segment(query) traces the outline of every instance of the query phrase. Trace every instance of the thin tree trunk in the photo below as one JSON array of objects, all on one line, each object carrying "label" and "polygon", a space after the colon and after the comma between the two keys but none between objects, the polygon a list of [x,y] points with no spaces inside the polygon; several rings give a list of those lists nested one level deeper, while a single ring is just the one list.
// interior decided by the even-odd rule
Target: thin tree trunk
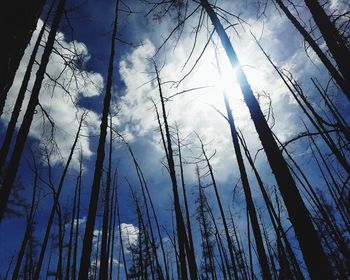
[{"label": "thin tree trunk", "polygon": [[[178,241],[179,251],[180,271],[181,279],[184,280],[188,279],[187,274],[185,247],[189,248],[184,222],[182,214],[178,190],[174,159],[169,129],[167,119],[164,101],[163,97],[159,75],[156,65],[154,65],[157,78],[158,85],[161,103],[162,105],[162,111],[166,135],[167,144],[168,158],[167,157],[169,171],[172,183],[172,187],[174,199],[174,203],[176,223]],[[189,267],[191,279],[197,279],[197,274],[196,267],[195,263],[189,261]]]},{"label": "thin tree trunk", "polygon": [[44,22],[32,51],[23,80],[12,112],[10,120],[8,124],[1,148],[0,153],[0,173],[2,173],[3,168],[5,165],[6,160],[10,147],[12,138],[14,134],[16,125],[21,109],[22,105],[27,89],[30,79],[33,66],[34,66],[36,57],[40,46],[41,40],[44,34],[50,14],[52,10],[54,5],[54,0],[47,15]]},{"label": "thin tree trunk", "polygon": [[79,228],[80,208],[81,196],[81,192],[82,176],[83,168],[82,164],[83,160],[82,155],[82,149],[80,152],[79,175],[77,178],[78,191],[77,204],[77,213],[75,223],[76,223],[75,234],[74,248],[73,255],[72,274],[72,280],[76,279],[77,259],[78,248]]},{"label": "thin tree trunk", "polygon": [[80,120],[78,129],[69,155],[63,171],[58,185],[56,193],[54,193],[54,200],[50,213],[49,219],[46,228],[45,234],[41,248],[40,254],[37,265],[34,277],[34,279],[39,279],[40,277],[41,269],[43,262],[48,241],[51,229],[54,219],[56,208],[58,207],[60,194],[64,185],[65,180],[75,149],[75,148],[78,142],[79,135],[82,125],[83,121],[85,117],[85,113],[84,112]]},{"label": "thin tree trunk", "polygon": [[107,279],[108,277],[108,248],[107,250],[108,230],[109,226],[111,226],[108,221],[110,209],[109,210],[110,192],[111,185],[112,157],[112,145],[113,137],[112,139],[113,134],[112,129],[112,116],[110,116],[110,139],[108,163],[107,175],[106,186],[104,201],[103,224],[102,229],[101,252],[100,266],[99,277],[100,280]]},{"label": "thin tree trunk", "polygon": [[127,265],[125,255],[124,246],[122,238],[121,222],[120,215],[119,201],[118,196],[118,187],[116,190],[116,202],[117,210],[118,224],[119,238],[120,246],[122,254],[123,264],[125,275],[126,280],[128,280],[129,279],[128,274]]},{"label": "thin tree trunk", "polygon": [[181,182],[185,207],[186,219],[188,236],[189,246],[190,251],[187,253],[191,255],[191,259],[195,261],[195,249],[192,235],[192,231],[191,222],[187,198],[187,194],[185,182],[182,157],[181,149],[181,145],[180,141],[178,127],[176,130],[177,137],[178,153],[180,170]]},{"label": "thin tree trunk", "polygon": [[34,156],[33,155],[34,167],[34,172],[35,174],[33,186],[32,198],[30,211],[27,219],[27,223],[24,236],[21,245],[20,249],[18,253],[16,262],[14,270],[12,276],[12,280],[14,280],[18,279],[19,275],[20,269],[25,252],[25,251],[32,227],[33,226],[35,213],[38,206],[38,202],[36,202],[37,189],[38,171]]},{"label": "thin tree trunk", "polygon": [[329,17],[324,10],[317,0],[305,0],[304,2],[308,8],[326,43],[329,50],[337,64],[345,80],[349,83],[350,81],[350,69],[347,61],[350,61],[350,51],[343,40],[335,26],[331,21]]},{"label": "thin tree trunk", "polygon": [[314,51],[334,79],[348,99],[350,101],[350,91],[349,80],[348,82],[345,80],[346,76],[341,76],[338,71],[324,53],[311,36],[304,28],[288,9],[284,4],[282,0],[275,0],[275,1],[285,14],[294,26],[300,33],[306,41]]},{"label": "thin tree trunk", "polygon": [[[115,239],[116,219],[116,206],[117,186],[116,181],[114,178],[113,185],[113,190],[112,195],[111,208],[112,210],[110,215],[111,217],[110,224],[113,224],[112,228],[110,250],[111,250],[110,259],[110,265],[109,280],[112,280],[113,272],[114,251],[115,245]],[[118,262],[117,265],[119,268],[120,264],[120,258],[118,258]],[[119,272],[118,275],[119,277]]]},{"label": "thin tree trunk", "polygon": [[269,127],[267,122],[255,97],[248,81],[239,63],[238,58],[221,23],[212,8],[206,0],[201,0],[202,5],[208,14],[223,45],[232,66],[236,68],[237,78],[246,104],[249,110],[256,129],[275,177],[285,203],[291,222],[293,226],[302,251],[305,262],[312,279],[333,279],[331,267],[323,249],[321,243],[308,212],[286,163]]},{"label": "thin tree trunk", "polygon": [[223,224],[226,237],[226,241],[228,245],[229,254],[230,254],[232,268],[234,273],[234,277],[235,279],[239,279],[237,270],[237,266],[235,261],[233,249],[233,245],[229,232],[228,226],[226,220],[225,214],[223,208],[218,190],[214,174],[209,159],[206,154],[202,140],[199,138],[201,145],[202,152],[207,164],[209,171],[215,194],[216,198],[219,208],[221,217]]},{"label": "thin tree trunk", "polygon": [[79,276],[79,280],[86,280],[88,277],[92,247],[93,234],[97,212],[98,200],[100,189],[100,182],[102,175],[104,158],[105,154],[104,150],[105,146],[108,122],[108,117],[110,109],[111,94],[113,79],[113,67],[115,52],[115,44],[117,32],[118,20],[118,10],[119,0],[116,0],[115,11],[115,19],[113,25],[113,31],[111,41],[111,51],[109,61],[107,81],[101,122],[100,129],[100,134],[95,165],[94,176],[91,191],[89,207],[83,243],[83,245],[80,263]]},{"label": "thin tree trunk", "polygon": [[[6,4],[1,11],[0,17],[4,20],[1,25],[3,26],[1,33],[3,37],[2,44],[2,52],[0,56],[0,111],[0,116],[2,115],[8,92],[12,85],[15,77],[16,72],[34,31],[43,8],[46,1],[44,0],[36,0],[20,1],[14,0]],[[12,22],[12,25],[7,23]]]},{"label": "thin tree trunk", "polygon": [[74,192],[73,205],[71,221],[69,237],[69,239],[67,247],[67,257],[66,272],[65,279],[68,280],[70,279],[70,272],[71,264],[72,246],[73,240],[74,226],[76,221],[75,217],[76,213],[77,200],[77,196],[79,185],[79,181],[77,180]]},{"label": "thin tree trunk", "polygon": [[62,213],[61,208],[59,203],[58,202],[56,210],[58,218],[58,260],[56,274],[56,280],[61,280],[63,275],[62,276],[63,268],[63,247],[64,231],[63,226],[64,228],[64,223],[62,217]]},{"label": "thin tree trunk", "polygon": [[66,0],[60,0],[51,29],[49,33],[47,42],[42,56],[40,65],[36,75],[36,77],[32,91],[22,124],[19,130],[13,152],[3,179],[3,185],[0,191],[0,223],[4,215],[6,209],[10,194],[17,172],[22,155],[26,140],[33,118],[36,106],[38,105],[38,98],[42,83],[49,60],[50,55],[52,51],[55,40],[56,33],[58,29],[64,9]]}]

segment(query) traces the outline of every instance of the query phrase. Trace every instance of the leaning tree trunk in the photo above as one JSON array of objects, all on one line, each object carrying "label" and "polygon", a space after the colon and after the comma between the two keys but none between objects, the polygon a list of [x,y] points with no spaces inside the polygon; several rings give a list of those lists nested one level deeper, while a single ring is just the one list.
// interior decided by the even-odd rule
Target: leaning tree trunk
[{"label": "leaning tree trunk", "polygon": [[18,279],[21,266],[22,262],[30,235],[33,227],[35,213],[38,205],[38,202],[36,197],[38,184],[37,185],[38,178],[39,176],[37,167],[34,156],[33,155],[34,166],[34,170],[35,174],[33,186],[32,198],[30,210],[27,220],[27,223],[24,236],[21,245],[20,249],[17,255],[17,258],[14,270],[12,276],[12,280],[14,280]]},{"label": "leaning tree trunk", "polygon": [[56,210],[59,204],[59,199],[65,180],[76,146],[77,145],[79,136],[83,121],[85,117],[85,113],[84,113],[81,118],[80,120],[78,129],[69,155],[65,166],[62,173],[57,189],[56,193],[54,193],[54,199],[46,229],[44,238],[40,252],[40,254],[36,268],[35,275],[35,279],[39,279],[40,277],[41,269],[44,259],[44,257],[51,229],[53,223]]},{"label": "leaning tree trunk", "polygon": [[[261,231],[259,225],[256,211],[251,192],[251,190],[242,155],[239,143],[232,113],[229,109],[228,100],[226,95],[224,94],[225,103],[230,127],[232,140],[236,156],[241,177],[242,184],[245,197],[246,201],[246,205],[249,215],[251,222],[256,245],[258,257],[258,259],[261,269],[263,279],[271,279],[270,271],[267,257],[265,251]],[[202,147],[202,151],[206,160],[211,176],[212,181],[216,188],[215,178],[213,177],[213,173],[211,165],[209,159],[206,154],[204,148],[202,141],[201,143]]]},{"label": "leaning tree trunk", "polygon": [[72,270],[72,274],[71,279],[74,280],[76,279],[77,259],[78,249],[79,226],[80,211],[81,193],[82,176],[83,168],[82,164],[83,160],[82,155],[82,151],[80,151],[80,158],[79,175],[77,179],[78,190],[77,203],[77,207],[76,224],[74,242],[73,259]]},{"label": "leaning tree trunk", "polygon": [[111,41],[111,50],[109,62],[108,73],[102,116],[100,128],[100,134],[95,165],[94,176],[92,186],[88,214],[85,231],[79,271],[79,280],[83,280],[88,279],[88,275],[92,248],[93,234],[97,212],[98,200],[100,189],[100,181],[102,176],[105,153],[104,149],[105,147],[106,138],[108,122],[108,118],[110,107],[111,95],[113,79],[113,67],[115,52],[115,44],[117,32],[118,18],[118,10],[119,0],[116,0],[114,26]]},{"label": "leaning tree trunk", "polygon": [[[209,158],[207,156],[201,139],[199,139],[201,143],[202,153],[205,158],[211,179],[211,180],[214,190],[215,195],[219,209],[224,228],[227,243],[231,261],[232,267],[233,273],[234,271],[234,276],[236,280],[239,279],[237,270],[237,266],[234,255],[234,246],[232,241],[231,238],[225,215],[218,190],[216,183],[215,177],[213,172]],[[231,274],[230,270],[228,267],[229,272],[229,276]]]},{"label": "leaning tree trunk", "polygon": [[112,116],[110,116],[110,136],[108,164],[107,174],[106,187],[104,201],[103,224],[102,228],[101,249],[99,279],[108,279],[108,258],[109,260],[107,243],[108,239],[108,229],[111,225],[109,223],[109,214],[110,210],[109,208],[110,194],[111,185],[112,155],[112,140],[113,142],[112,135],[113,135],[112,130]]},{"label": "leaning tree trunk", "polygon": [[20,114],[22,105],[26,94],[32,71],[33,65],[34,67],[36,57],[41,43],[42,38],[44,34],[47,24],[53,5],[52,5],[49,10],[47,15],[34,46],[25,72],[20,89],[19,90],[18,94],[11,116],[10,120],[7,126],[6,132],[4,137],[0,152],[0,173],[2,172],[10,147],[12,138],[14,134],[17,121]]},{"label": "leaning tree trunk", "polygon": [[182,213],[181,208],[178,190],[177,180],[176,176],[175,165],[173,154],[170,132],[167,120],[166,112],[159,74],[157,67],[154,64],[156,75],[162,108],[162,112],[165,130],[167,145],[166,149],[167,151],[167,158],[169,171],[172,183],[172,187],[174,199],[175,216],[176,220],[176,226],[178,241],[179,251],[180,271],[181,279],[185,280],[188,279],[187,272],[186,259],[185,248],[188,253],[188,262],[191,279],[197,279],[197,271],[195,261],[191,257],[187,237],[186,230]]},{"label": "leaning tree trunk", "polygon": [[77,196],[79,185],[79,181],[77,180],[74,192],[73,204],[71,221],[70,228],[68,245],[67,246],[67,260],[65,276],[65,280],[69,280],[70,278],[71,261],[73,240],[73,236],[76,218],[75,220],[76,213],[77,197]]},{"label": "leaning tree trunk", "polygon": [[316,42],[300,23],[293,15],[284,4],[282,0],[274,0],[279,6],[294,26],[300,33],[316,54],[327,69],[329,73],[339,86],[350,101],[350,83],[349,85],[350,80],[346,81],[345,76],[340,75],[337,69],[333,65],[326,55],[323,52]]},{"label": "leaning tree trunk", "polygon": [[236,53],[223,27],[214,11],[207,0],[201,0],[202,5],[208,14],[212,22],[231,63],[232,67],[235,67],[238,81],[246,103],[270,165],[275,177],[284,201],[297,238],[299,242],[306,265],[312,279],[333,279],[331,267],[322,246],[309,214],[287,165],[269,127],[258,102],[254,95],[246,76],[240,64]]},{"label": "leaning tree trunk", "polygon": [[25,113],[22,124],[19,130],[14,148],[14,151],[10,160],[6,171],[4,174],[3,185],[0,191],[0,221],[2,220],[9,198],[12,186],[14,182],[25,144],[28,133],[32,122],[36,107],[39,101],[38,99],[42,83],[55,40],[56,33],[58,29],[64,10],[66,0],[60,0],[47,41],[41,60],[40,66],[36,74],[36,77],[26,112]]},{"label": "leaning tree trunk", "polygon": [[304,0],[305,3],[309,10],[325,41],[329,50],[337,64],[345,80],[350,84],[350,69],[349,65],[350,57],[350,50],[347,46],[339,32],[317,0]]},{"label": "leaning tree trunk", "polygon": [[8,92],[12,85],[21,60],[28,45],[35,29],[40,15],[46,1],[44,0],[32,0],[24,1],[15,0],[6,2],[6,8],[2,6],[1,17],[5,21],[1,23],[2,44],[2,51],[0,55],[0,116],[2,115]]}]

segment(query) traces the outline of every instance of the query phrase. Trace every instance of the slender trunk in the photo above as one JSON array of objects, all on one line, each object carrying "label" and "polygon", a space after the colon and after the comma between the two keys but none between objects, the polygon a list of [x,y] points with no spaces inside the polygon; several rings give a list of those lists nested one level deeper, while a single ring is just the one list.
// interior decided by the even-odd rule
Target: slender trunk
[{"label": "slender trunk", "polygon": [[127,265],[125,255],[124,246],[122,238],[121,222],[120,217],[120,212],[118,194],[118,188],[117,186],[116,193],[116,206],[117,212],[116,210],[118,220],[118,224],[119,238],[120,246],[122,254],[123,264],[125,275],[125,279],[127,280],[129,279],[128,274]]},{"label": "slender trunk", "polygon": [[187,194],[184,175],[183,165],[181,149],[181,146],[178,129],[176,130],[177,136],[178,154],[179,160],[180,172],[183,195],[184,200],[186,217],[187,229],[189,245],[189,252],[191,260],[195,263],[195,249],[192,235],[192,231],[190,215],[187,198]]},{"label": "slender trunk", "polygon": [[107,176],[106,187],[104,201],[103,224],[102,229],[101,252],[99,279],[103,280],[108,278],[108,248],[107,250],[108,229],[111,225],[108,222],[109,215],[110,209],[109,210],[110,192],[111,185],[112,155],[112,143],[113,139],[112,126],[112,116],[110,116],[110,139],[108,163]]},{"label": "slender trunk", "polygon": [[[218,245],[219,255],[221,262],[222,266],[222,270],[224,279],[232,279],[231,274],[230,267],[228,259],[226,255],[225,249],[223,245],[221,235],[219,229],[217,225],[216,220],[209,204],[206,198],[205,200],[206,206],[210,215],[213,224],[216,232],[215,235],[216,240]],[[226,269],[227,269],[228,275],[227,277],[226,275]],[[233,248],[228,248],[230,249],[228,250],[233,250]],[[231,246],[233,247],[233,245],[231,241]]]},{"label": "slender trunk", "polygon": [[80,210],[81,194],[81,190],[82,176],[83,168],[82,164],[83,160],[82,155],[82,149],[80,152],[80,158],[79,175],[77,178],[78,191],[77,204],[77,213],[75,222],[76,224],[75,233],[74,248],[73,255],[72,274],[72,280],[76,279],[77,259],[78,248],[79,228]]},{"label": "slender trunk", "polygon": [[61,208],[59,202],[57,205],[56,213],[57,211],[58,221],[58,260],[56,274],[56,279],[60,280],[62,279],[63,263],[63,246],[64,232],[63,228],[64,224],[62,217],[62,213]]},{"label": "slender trunk", "polygon": [[108,122],[108,118],[110,107],[111,95],[113,79],[113,67],[115,52],[115,44],[117,32],[118,18],[118,10],[119,0],[116,0],[115,13],[115,19],[113,25],[113,31],[111,41],[111,51],[109,61],[107,82],[106,86],[100,130],[100,134],[97,152],[94,175],[91,191],[89,207],[83,243],[83,245],[80,263],[79,276],[79,280],[86,280],[88,277],[92,247],[93,234],[97,211],[99,192],[100,194],[100,182],[102,175],[104,158],[105,154],[104,150],[105,146]]},{"label": "slender trunk", "polygon": [[307,209],[303,201],[292,176],[282,155],[259,105],[257,100],[254,95],[246,76],[243,71],[239,63],[238,58],[224,29],[213,9],[206,0],[201,0],[201,3],[207,12],[223,45],[232,66],[235,67],[238,81],[246,103],[258,134],[275,177],[285,203],[291,222],[293,226],[302,251],[305,262],[312,279],[333,279],[331,267],[322,246]]},{"label": "slender trunk", "polygon": [[[238,135],[239,139],[244,150],[249,163],[252,168],[256,178],[265,203],[274,229],[278,237],[281,236],[286,245],[289,254],[292,259],[293,264],[296,269],[296,275],[298,279],[304,279],[297,260],[293,251],[290,243],[285,233],[285,231],[279,218],[276,212],[264,186],[264,184],[256,167],[250,153],[244,138]],[[284,268],[288,270],[288,267]]]},{"label": "slender trunk", "polygon": [[305,3],[309,10],[325,41],[329,50],[337,64],[345,80],[349,83],[350,81],[350,69],[348,63],[345,61],[350,61],[350,51],[335,26],[331,21],[329,17],[324,10],[317,0],[304,0]]},{"label": "slender trunk", "polygon": [[[201,183],[199,169],[198,164],[196,169],[198,184],[198,197],[199,195],[198,201],[199,205],[198,210],[198,221],[200,226],[200,230],[202,241],[202,251],[204,261],[204,265],[203,269],[206,274],[207,278],[215,280],[216,278],[213,259],[212,257],[213,245],[210,239],[210,227],[207,216],[206,201],[204,192],[203,187]],[[210,273],[211,277],[208,277]]]},{"label": "slender trunk", "polygon": [[52,51],[55,40],[56,33],[58,29],[64,9],[66,0],[60,0],[51,29],[49,33],[47,42],[42,56],[40,65],[36,75],[36,77],[32,91],[22,124],[19,130],[13,152],[3,179],[3,185],[0,191],[0,222],[4,215],[11,191],[17,172],[22,155],[26,140],[33,118],[36,106],[38,105],[38,98],[42,83],[49,60],[50,55]]},{"label": "slender trunk", "polygon": [[266,255],[261,232],[254,203],[252,197],[251,190],[242,154],[237,134],[237,131],[232,113],[227,96],[224,92],[224,99],[232,140],[239,169],[244,193],[246,200],[246,204],[250,219],[254,236],[256,246],[257,250],[259,263],[261,268],[263,279],[271,279],[270,270],[268,260]]},{"label": "slender trunk", "polygon": [[[113,186],[112,199],[111,204],[111,208],[112,210],[110,215],[111,217],[110,224],[113,224],[112,228],[110,250],[111,250],[110,259],[110,265],[109,280],[112,280],[113,272],[114,251],[115,245],[115,238],[116,218],[116,201],[117,193],[116,195],[117,189],[116,191],[117,187],[116,181],[114,178]],[[120,258],[118,258],[118,262],[117,264],[119,270],[120,262]],[[118,275],[119,277],[119,272]]]},{"label": "slender trunk", "polygon": [[34,171],[35,173],[33,187],[32,198],[30,211],[27,219],[27,223],[24,236],[21,245],[20,249],[18,253],[16,262],[14,270],[12,276],[12,280],[14,280],[18,279],[21,266],[27,244],[34,221],[35,212],[37,208],[38,204],[38,202],[36,202],[37,189],[38,171],[35,160],[35,159],[33,155],[34,167]]},{"label": "slender trunk", "polygon": [[40,277],[41,269],[43,262],[48,241],[51,229],[54,219],[56,208],[58,207],[60,194],[64,185],[65,180],[75,149],[76,145],[78,141],[79,135],[83,121],[85,117],[85,113],[84,112],[80,120],[78,129],[69,155],[66,164],[62,173],[56,193],[54,193],[54,200],[50,213],[49,219],[46,228],[45,234],[41,248],[40,254],[37,265],[34,277],[34,279],[39,279]]},{"label": "slender trunk", "polygon": [[14,134],[16,125],[21,109],[25,96],[30,79],[33,66],[34,66],[36,57],[40,46],[41,40],[44,34],[45,30],[54,2],[53,2],[48,13],[41,29],[38,35],[38,37],[32,51],[32,53],[28,63],[26,71],[23,78],[22,82],[11,116],[10,120],[8,124],[1,148],[0,153],[0,173],[1,173],[5,164],[6,160],[10,147],[12,138]]},{"label": "slender trunk", "polygon": [[[157,78],[158,85],[161,103],[162,105],[162,111],[165,129],[166,135],[167,144],[168,158],[167,157],[169,171],[172,183],[172,187],[174,199],[174,203],[176,223],[178,241],[179,251],[180,271],[181,279],[184,280],[188,279],[187,274],[186,258],[185,249],[189,247],[186,234],[186,231],[182,214],[178,190],[174,159],[169,128],[166,113],[159,74],[156,65],[154,65]],[[191,279],[197,279],[196,265],[189,261],[189,267]]]},{"label": "slender trunk", "polygon": [[0,55],[0,108],[0,116],[2,115],[8,92],[12,85],[21,60],[29,43],[38,21],[40,15],[46,1],[44,0],[29,0],[24,2],[20,1],[12,1],[7,3],[6,8],[2,8],[1,15],[2,23],[8,23],[14,20],[13,24],[5,24],[4,28],[2,28],[1,33],[3,37],[2,44],[2,52]]},{"label": "slender trunk", "polygon": [[79,185],[79,181],[77,181],[76,184],[74,192],[73,205],[71,221],[69,237],[69,239],[67,247],[67,257],[66,272],[65,279],[68,280],[69,280],[71,264],[72,247],[73,239],[74,227],[76,220],[75,218],[77,201],[77,194]]},{"label": "slender trunk", "polygon": [[223,208],[218,190],[214,174],[210,161],[205,151],[204,146],[201,139],[198,140],[200,140],[202,152],[207,164],[209,171],[215,194],[216,199],[219,207],[221,217],[223,224],[226,237],[226,241],[228,245],[228,248],[230,256],[232,268],[234,273],[234,277],[235,279],[239,279],[237,270],[237,266],[235,261],[233,249],[233,245],[229,232],[228,226],[226,220],[225,214]]},{"label": "slender trunk", "polygon": [[347,81],[345,80],[345,76],[342,77],[325,54],[323,52],[316,42],[293,15],[284,4],[282,0],[275,0],[275,1],[285,14],[294,26],[300,33],[316,54],[327,69],[332,77],[334,79],[348,99],[350,100],[350,91],[349,80]]}]

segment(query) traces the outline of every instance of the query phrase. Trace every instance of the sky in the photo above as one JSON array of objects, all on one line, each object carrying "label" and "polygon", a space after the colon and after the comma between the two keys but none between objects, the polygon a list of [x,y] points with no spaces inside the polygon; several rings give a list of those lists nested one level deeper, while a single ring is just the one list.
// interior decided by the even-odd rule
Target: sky
[{"label": "sky", "polygon": [[[123,134],[131,145],[145,175],[161,223],[170,228],[170,219],[172,198],[171,183],[164,164],[165,156],[161,142],[152,100],[159,106],[159,97],[152,60],[156,61],[159,68],[163,91],[166,97],[173,96],[166,103],[169,122],[172,128],[178,126],[185,145],[183,150],[186,163],[185,176],[191,200],[195,201],[197,182],[194,163],[201,156],[200,145],[196,133],[202,138],[208,154],[216,154],[211,160],[224,204],[233,207],[238,225],[244,229],[245,206],[239,184],[239,176],[227,122],[217,111],[224,112],[223,91],[228,93],[237,127],[242,131],[252,154],[256,154],[261,147],[232,69],[215,33],[205,50],[203,57],[199,58],[213,28],[205,15],[203,25],[196,35],[196,28],[201,14],[199,10],[187,21],[181,36],[177,33],[163,44],[176,24],[173,14],[156,21],[154,12],[147,15],[152,6],[144,1],[121,1],[120,7],[114,74],[112,105],[114,129]],[[65,90],[46,78],[40,94],[40,103],[55,121],[55,144],[52,145],[50,124],[39,108],[32,125],[19,172],[19,179],[24,187],[23,196],[29,199],[33,177],[30,150],[36,152],[43,179],[48,177],[47,159],[43,155],[43,147],[48,143],[53,177],[59,178],[73,142],[78,126],[78,120],[84,111],[88,113],[62,195],[61,206],[68,205],[72,198],[76,176],[79,170],[79,149],[83,152],[84,164],[81,223],[84,228],[92,179],[110,48],[110,41],[114,11],[114,1],[67,1],[67,17],[62,22],[55,46],[61,55],[74,60],[72,50],[80,56],[80,67],[66,68],[62,56],[55,54],[51,55],[47,73],[52,77],[56,77]],[[270,57],[277,65],[289,71],[314,101],[315,91],[310,82],[310,77],[316,77],[324,86],[328,78],[323,67],[310,49],[306,52],[303,40],[280,11],[269,1],[266,7],[258,7],[256,1],[217,1],[218,6],[240,17],[226,16],[234,26],[226,30],[255,93],[259,95],[259,101],[267,117],[270,101],[274,117],[269,117],[269,123],[282,142],[286,141],[304,130],[302,122],[305,118],[285,86],[258,47],[252,36],[254,34]],[[115,140],[113,154],[113,164],[118,170],[120,201],[123,233],[130,231],[133,243],[138,232],[135,208],[124,178],[128,178],[136,189],[138,185],[132,162],[125,145]],[[6,271],[10,259],[18,250],[25,222],[22,217],[8,219],[0,225],[0,273]],[[1,120],[1,134],[9,119],[11,105],[15,102],[32,48],[43,22],[39,20],[37,28],[23,58],[7,101],[4,116]],[[305,142],[301,141],[289,146],[297,161],[303,165],[306,171],[315,174],[311,179],[316,182],[321,178],[310,160],[310,152]],[[41,200],[37,215],[36,238],[41,241],[52,200],[49,194]],[[270,190],[276,184],[261,150],[256,157],[257,166]],[[258,206],[262,203],[251,170],[247,168],[253,187],[253,195]],[[330,5],[331,10],[341,10],[346,2],[333,0]],[[348,109],[340,97],[335,100],[342,111]],[[214,45],[217,46],[217,56],[223,76],[218,74]],[[299,16],[307,22],[309,16],[301,6]],[[43,193],[50,193],[46,185],[42,182]],[[102,227],[99,220],[96,225],[96,235]],[[205,191],[211,195],[213,190],[209,186]],[[29,87],[33,85],[35,75],[33,73]],[[195,6],[192,2],[188,10],[193,11]],[[43,51],[42,47],[38,54],[38,61]],[[233,188],[239,191],[234,197]],[[204,183],[208,183],[208,178],[203,178]],[[201,168],[202,176],[207,172]],[[196,204],[190,207],[195,210]]]}]

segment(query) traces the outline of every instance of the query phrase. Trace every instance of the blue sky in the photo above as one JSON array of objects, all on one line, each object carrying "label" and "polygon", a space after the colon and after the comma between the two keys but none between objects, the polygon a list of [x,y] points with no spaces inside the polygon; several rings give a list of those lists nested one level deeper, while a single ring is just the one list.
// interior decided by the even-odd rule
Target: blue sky
[{"label": "blue sky", "polygon": [[[151,15],[144,15],[151,7],[140,1],[125,1],[133,11],[130,15],[126,14],[127,7],[121,4],[116,53],[113,92],[114,127],[127,138],[146,176],[161,223],[171,229],[170,211],[172,198],[171,183],[163,164],[165,159],[151,99],[159,101],[154,72],[149,59],[153,57],[162,68],[160,73],[162,82],[179,80],[191,69],[202,50],[212,28],[206,20],[197,38],[197,45],[189,62],[183,67],[193,44],[195,35],[193,31],[198,21],[198,12],[188,21],[178,42],[172,38],[157,52],[162,43],[176,23],[167,17],[160,22],[153,20]],[[84,68],[76,69],[78,83],[70,82],[72,70],[65,70],[60,79],[70,93],[70,98],[66,92],[58,87],[53,91],[49,80],[42,89],[39,102],[52,116],[56,123],[55,139],[60,152],[55,151],[50,157],[53,166],[53,176],[59,178],[78,126],[76,118],[85,109],[89,111],[78,147],[83,150],[84,170],[81,219],[85,218],[91,184],[107,68],[114,11],[114,1],[100,1],[69,1],[67,7],[78,7],[67,14],[74,31],[72,35],[65,19],[61,26],[61,33],[57,36],[62,45],[69,49],[75,48],[85,59]],[[188,144],[183,150],[186,161],[193,162],[200,154],[200,146],[194,131],[201,136],[209,154],[216,152],[212,162],[224,204],[233,209],[243,233],[245,224],[244,203],[242,193],[233,201],[232,192],[235,185],[240,179],[227,123],[211,106],[224,113],[224,106],[221,91],[227,90],[237,125],[243,132],[252,154],[256,153],[261,147],[234,75],[215,34],[212,41],[218,45],[219,59],[224,76],[220,78],[216,71],[213,43],[209,44],[207,50],[190,75],[177,86],[170,82],[162,86],[166,97],[188,89],[205,86],[206,88],[176,96],[166,103],[170,125],[179,125],[181,135]],[[241,17],[246,22],[227,30],[254,91],[269,94],[275,118],[273,130],[283,142],[304,130],[302,123],[304,117],[290,94],[255,43],[250,32],[258,37],[263,47],[277,65],[289,70],[313,100],[314,90],[309,82],[311,77],[317,77],[323,85],[327,80],[325,69],[310,50],[306,56],[302,39],[283,15],[279,14],[274,6],[269,3],[263,16],[258,17],[257,6],[249,1],[218,1],[218,5]],[[137,219],[128,188],[123,178],[127,177],[135,188],[139,187],[130,157],[124,145],[115,141],[113,155],[113,165],[118,168],[122,223],[136,227]],[[49,134],[48,123],[44,122],[39,111],[32,126],[18,176],[25,187],[23,195],[29,199],[33,175],[30,169],[30,146],[37,152],[48,140]],[[23,234],[24,218],[11,218],[0,224],[0,272],[6,271],[11,256],[15,254]],[[305,140],[290,146],[296,159],[311,176],[315,183],[319,182],[320,177],[309,157],[309,151]],[[69,205],[78,171],[79,153],[77,149],[61,198],[61,205]],[[6,108],[12,108],[32,47],[39,30],[34,34],[17,74]],[[36,239],[41,240],[52,199],[50,195],[40,201],[36,227]],[[193,213],[195,209],[196,184],[195,165],[187,164],[185,174]],[[257,157],[257,165],[267,185],[271,188],[275,183],[264,156],[261,151]],[[53,54],[47,71],[54,77],[63,71],[62,58]],[[253,174],[247,165],[253,188],[253,193],[257,206],[261,205],[261,197],[256,188]],[[38,155],[42,176],[46,178],[48,170],[44,158]],[[270,99],[261,97],[260,102],[266,114]],[[341,9],[343,2],[334,0],[331,7]],[[1,121],[2,133],[9,117],[8,113]],[[348,109],[338,97],[338,105],[343,110]],[[309,15],[301,8],[301,16],[306,19]],[[208,197],[213,197],[211,188],[207,188]],[[101,221],[97,220],[96,230],[101,229]],[[239,23],[235,17],[229,17],[233,23]],[[42,184],[43,192],[49,193],[47,187]],[[191,3],[189,10],[194,10]],[[38,28],[43,24],[40,20]]]}]

